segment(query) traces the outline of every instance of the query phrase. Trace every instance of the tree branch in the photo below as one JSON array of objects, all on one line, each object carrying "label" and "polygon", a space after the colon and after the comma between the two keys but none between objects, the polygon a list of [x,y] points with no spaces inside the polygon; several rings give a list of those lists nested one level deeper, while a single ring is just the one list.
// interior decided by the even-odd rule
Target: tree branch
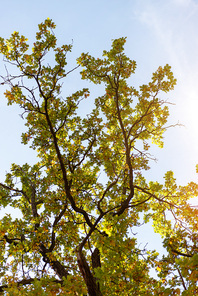
[{"label": "tree branch", "polygon": [[[35,280],[39,281],[42,279],[38,278],[30,278],[28,279],[24,279],[20,281],[16,282],[16,284],[19,288],[19,286],[23,286],[33,284]],[[4,293],[7,288],[9,288],[9,284],[4,284],[6,285],[1,285],[0,288],[0,293]],[[63,280],[58,280],[56,279],[51,281],[54,283],[61,284],[61,285],[63,284]]]}]

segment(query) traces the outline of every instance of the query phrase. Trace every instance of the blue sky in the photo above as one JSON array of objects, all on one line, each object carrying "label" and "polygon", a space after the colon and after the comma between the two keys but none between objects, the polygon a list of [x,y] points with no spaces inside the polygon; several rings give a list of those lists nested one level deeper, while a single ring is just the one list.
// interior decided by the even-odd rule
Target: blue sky
[{"label": "blue sky", "polygon": [[[152,168],[147,177],[153,180],[162,180],[164,173],[168,170],[173,170],[179,183],[184,184],[192,180],[197,181],[197,177],[195,173],[195,166],[198,162],[198,118],[197,114],[198,106],[198,38],[197,34],[198,22],[198,0],[126,0],[122,1],[114,0],[75,0],[71,1],[63,0],[53,1],[49,0],[19,1],[10,0],[8,4],[5,0],[1,5],[0,36],[7,38],[14,31],[18,31],[23,34],[32,42],[39,23],[48,17],[53,19],[57,26],[56,33],[59,43],[70,43],[73,39],[73,51],[69,58],[69,62],[71,66],[75,65],[75,59],[83,52],[89,51],[91,55],[100,55],[103,49],[109,49],[112,39],[127,36],[126,52],[129,57],[137,61],[137,70],[135,76],[131,78],[130,83],[137,86],[149,81],[152,73],[161,65],[170,64],[178,81],[175,90],[166,96],[176,105],[170,107],[171,114],[169,124],[180,122],[186,126],[169,130],[165,135],[165,142],[164,149],[153,148],[153,152],[158,159],[157,163],[151,164]],[[16,162],[21,164],[25,162],[34,161],[33,152],[20,144],[20,135],[24,128],[24,121],[19,117],[20,111],[17,107],[7,107],[3,94],[4,88],[0,87],[0,134],[1,138],[0,151],[0,177],[3,178],[5,171],[9,170],[10,163]],[[74,74],[70,83],[66,83],[66,93],[82,87],[84,82],[80,82]],[[2,57],[0,57],[0,75],[5,73]],[[98,95],[94,89],[94,95]]]}]

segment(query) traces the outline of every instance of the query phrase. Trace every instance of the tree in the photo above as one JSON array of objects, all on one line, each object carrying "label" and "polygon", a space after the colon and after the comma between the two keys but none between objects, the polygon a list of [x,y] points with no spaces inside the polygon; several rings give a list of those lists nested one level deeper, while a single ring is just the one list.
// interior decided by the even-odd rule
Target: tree
[{"label": "tree", "polygon": [[[28,48],[27,39],[15,31],[8,40],[0,38],[0,50],[8,64],[15,69],[14,75],[1,76],[3,84],[9,86],[5,93],[9,105],[14,103],[20,105],[27,130],[22,136],[22,144],[28,144],[37,152],[38,162],[33,165],[27,164],[22,165],[12,164],[10,172],[6,174],[5,181],[0,183],[1,208],[9,206],[21,213],[15,220],[10,214],[5,214],[0,223],[0,243],[1,247],[0,262],[1,285],[0,292],[4,295],[137,295],[195,295],[197,289],[198,269],[197,241],[198,209],[189,205],[189,199],[198,195],[198,185],[192,182],[186,186],[178,186],[172,172],[166,172],[164,185],[154,181],[148,183],[144,177],[144,171],[149,169],[150,159],[149,148],[152,143],[163,148],[163,138],[169,113],[166,100],[160,99],[160,93],[172,91],[176,82],[169,65],[159,67],[148,84],[140,86],[138,90],[128,85],[128,78],[135,73],[136,63],[128,58],[124,52],[125,38],[113,40],[111,50],[103,52],[103,57],[96,59],[88,54],[82,54],[77,60],[77,67],[67,70],[66,56],[72,49],[71,45],[56,46],[55,25],[50,19],[46,19],[39,27],[31,53]],[[61,98],[62,80],[80,67],[82,78],[90,81],[97,85],[102,83],[105,87],[104,94],[96,99],[92,111],[83,117],[78,114],[83,100],[89,100],[89,89],[79,90],[65,98]],[[131,230],[149,221],[153,222],[154,230],[162,235],[165,252],[160,257],[156,250],[148,250],[146,246],[141,248]],[[55,57],[50,66],[46,61],[47,55]],[[150,270],[156,271],[156,276],[151,276]]]}]

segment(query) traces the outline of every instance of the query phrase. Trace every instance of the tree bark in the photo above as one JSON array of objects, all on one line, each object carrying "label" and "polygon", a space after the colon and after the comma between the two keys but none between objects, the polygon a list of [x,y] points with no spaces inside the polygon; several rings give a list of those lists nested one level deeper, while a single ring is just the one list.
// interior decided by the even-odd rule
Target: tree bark
[{"label": "tree bark", "polygon": [[102,294],[100,290],[98,284],[97,286],[96,280],[91,271],[84,255],[82,252],[83,251],[79,251],[77,255],[78,265],[82,275],[85,281],[88,291],[89,296],[102,296]]}]

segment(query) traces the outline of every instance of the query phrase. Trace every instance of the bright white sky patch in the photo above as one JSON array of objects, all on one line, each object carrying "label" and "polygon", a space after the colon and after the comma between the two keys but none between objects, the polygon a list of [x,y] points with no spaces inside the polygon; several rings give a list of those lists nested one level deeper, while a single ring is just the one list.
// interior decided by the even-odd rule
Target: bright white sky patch
[{"label": "bright white sky patch", "polygon": [[[153,46],[154,55],[153,53],[152,61],[159,59],[161,53],[161,60],[167,59],[173,70],[174,75],[177,79],[177,85],[174,92],[170,94],[174,99],[175,107],[171,108],[171,120],[178,121],[186,126],[184,128],[173,132],[172,137],[168,132],[168,139],[165,138],[166,159],[171,161],[172,165],[176,167],[177,176],[181,174],[181,167],[182,169],[181,181],[185,179],[184,175],[188,169],[191,171],[188,175],[188,182],[191,177],[197,179],[192,163],[194,158],[195,164],[198,160],[198,36],[197,32],[198,24],[198,2],[190,0],[148,1],[143,1],[139,0],[137,5],[136,14],[137,19],[149,30],[151,36],[150,41]],[[158,44],[158,53],[155,49],[156,44]],[[181,155],[182,161],[177,160]]]}]

